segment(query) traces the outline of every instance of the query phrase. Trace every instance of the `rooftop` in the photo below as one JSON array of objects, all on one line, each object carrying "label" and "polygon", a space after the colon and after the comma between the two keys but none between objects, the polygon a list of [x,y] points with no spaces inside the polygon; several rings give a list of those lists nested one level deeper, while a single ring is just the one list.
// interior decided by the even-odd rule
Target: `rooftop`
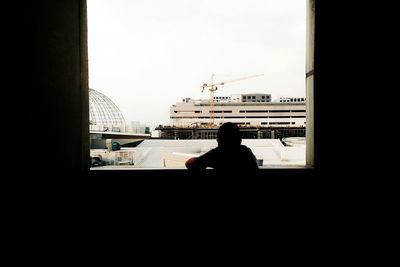
[{"label": "rooftop", "polygon": [[[211,149],[217,146],[216,140],[144,140],[141,144],[134,148],[122,148],[122,150],[134,151],[134,166],[124,166],[124,168],[185,168],[184,162],[191,157],[198,156],[205,153]],[[291,147],[283,145],[279,139],[243,139],[242,144],[250,148],[258,160],[262,160],[262,167],[267,167],[285,166],[305,166],[305,146],[295,146]],[[105,166],[95,168],[114,168],[119,166]]]}]

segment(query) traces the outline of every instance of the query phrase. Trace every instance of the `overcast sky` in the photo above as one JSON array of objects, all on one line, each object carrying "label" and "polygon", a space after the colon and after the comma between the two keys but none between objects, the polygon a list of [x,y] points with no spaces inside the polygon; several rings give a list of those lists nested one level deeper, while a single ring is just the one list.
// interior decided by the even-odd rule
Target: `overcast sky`
[{"label": "overcast sky", "polygon": [[245,76],[263,73],[264,76],[228,83],[214,94],[228,96],[239,93],[263,93],[272,94],[272,100],[281,96],[305,97],[306,5],[306,0],[111,0],[87,0],[88,15],[89,86],[106,95],[117,104],[127,121],[139,121],[150,126],[169,123],[169,107],[186,97],[197,99],[209,99],[209,91],[201,92],[201,84],[210,82],[211,76],[214,72],[216,82],[240,78]]}]

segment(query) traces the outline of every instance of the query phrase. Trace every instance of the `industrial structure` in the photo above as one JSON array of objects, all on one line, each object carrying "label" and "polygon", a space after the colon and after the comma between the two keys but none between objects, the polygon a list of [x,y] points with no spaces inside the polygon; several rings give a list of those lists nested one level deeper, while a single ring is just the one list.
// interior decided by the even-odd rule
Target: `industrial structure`
[{"label": "industrial structure", "polygon": [[90,130],[104,132],[102,131],[119,132],[125,132],[126,123],[124,118],[121,112],[117,106],[110,98],[96,90],[89,88],[89,114]]},{"label": "industrial structure", "polygon": [[210,118],[209,125],[213,125],[214,123],[214,98],[215,100],[214,93],[217,89],[218,91],[218,86],[224,86],[225,84],[239,81],[252,78],[258,77],[263,75],[264,74],[260,74],[242,77],[230,80],[219,82],[214,83],[214,78],[215,74],[212,74],[211,79],[211,83],[207,84],[205,83],[201,86],[202,88],[202,92],[207,88],[210,92],[210,96],[209,100],[210,110],[209,109]]},{"label": "industrial structure", "polygon": [[146,126],[140,122],[134,121],[127,123],[118,107],[110,98],[96,90],[89,88],[89,108],[90,146],[92,149],[105,148],[107,147],[107,141],[111,142],[112,139],[122,145],[134,144],[140,140],[150,138],[150,133]]}]

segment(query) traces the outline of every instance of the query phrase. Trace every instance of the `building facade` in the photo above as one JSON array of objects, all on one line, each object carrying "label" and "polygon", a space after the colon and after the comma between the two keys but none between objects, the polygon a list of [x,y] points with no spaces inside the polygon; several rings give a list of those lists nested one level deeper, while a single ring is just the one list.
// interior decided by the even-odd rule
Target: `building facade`
[{"label": "building facade", "polygon": [[[306,106],[305,99],[302,101],[289,101],[271,102],[271,95],[263,94],[244,94],[239,97],[237,95],[226,98],[222,98],[223,101],[214,101],[214,124],[218,126],[226,122],[232,122],[241,126],[264,127],[305,127],[306,123]],[[174,127],[187,127],[202,126],[210,124],[211,119],[210,106],[209,100],[194,100],[186,98],[170,107],[170,125]]]}]

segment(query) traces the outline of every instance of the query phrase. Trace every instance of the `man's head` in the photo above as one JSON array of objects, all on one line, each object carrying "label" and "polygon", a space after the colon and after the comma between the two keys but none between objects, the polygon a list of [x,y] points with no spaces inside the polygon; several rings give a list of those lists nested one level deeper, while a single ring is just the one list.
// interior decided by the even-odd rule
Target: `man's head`
[{"label": "man's head", "polygon": [[236,146],[240,145],[242,140],[240,134],[240,130],[238,126],[237,125],[233,123],[227,122],[222,125],[219,129],[217,135],[217,140],[219,147],[223,147]]}]

